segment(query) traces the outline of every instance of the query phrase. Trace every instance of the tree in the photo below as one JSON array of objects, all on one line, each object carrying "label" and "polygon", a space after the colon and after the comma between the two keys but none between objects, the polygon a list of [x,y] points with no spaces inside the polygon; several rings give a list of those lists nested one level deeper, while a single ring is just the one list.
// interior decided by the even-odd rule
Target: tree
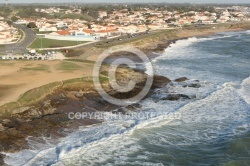
[{"label": "tree", "polygon": [[7,23],[9,26],[12,25],[13,22],[9,20],[7,20]]},{"label": "tree", "polygon": [[92,29],[91,24],[87,24],[88,28],[88,29]]},{"label": "tree", "polygon": [[10,7],[7,7],[3,6],[5,7],[0,6],[0,15],[4,17],[9,17],[12,11]]},{"label": "tree", "polygon": [[202,20],[198,20],[197,22],[198,24],[202,24],[203,23]]},{"label": "tree", "polygon": [[30,23],[26,26],[29,28],[36,28],[37,27],[35,23],[33,22],[28,22]]},{"label": "tree", "polygon": [[14,22],[15,22],[19,19],[15,16],[14,16],[10,19]]},{"label": "tree", "polygon": [[176,19],[174,18],[169,18],[171,19],[166,20],[167,23],[176,22]]}]

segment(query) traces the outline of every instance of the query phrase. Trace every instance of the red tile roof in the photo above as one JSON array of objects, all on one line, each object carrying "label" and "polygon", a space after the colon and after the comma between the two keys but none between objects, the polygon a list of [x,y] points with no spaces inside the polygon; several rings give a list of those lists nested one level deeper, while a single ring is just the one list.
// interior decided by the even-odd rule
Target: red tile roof
[{"label": "red tile roof", "polygon": [[71,34],[69,30],[64,30],[60,31],[55,32],[60,35],[65,35],[63,36],[67,35],[70,35]]},{"label": "red tile roof", "polygon": [[88,33],[93,33],[93,31],[89,29],[85,29],[84,31],[83,29],[83,32]]}]

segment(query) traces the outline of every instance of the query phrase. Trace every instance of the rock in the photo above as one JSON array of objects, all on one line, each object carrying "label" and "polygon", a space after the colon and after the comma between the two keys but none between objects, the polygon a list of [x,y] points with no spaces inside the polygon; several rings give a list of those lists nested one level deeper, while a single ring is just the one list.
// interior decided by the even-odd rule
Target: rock
[{"label": "rock", "polygon": [[173,81],[178,82],[183,82],[189,80],[189,79],[185,77],[180,77],[182,78],[179,78]]},{"label": "rock", "polygon": [[63,93],[62,93],[58,96],[61,98],[67,98],[67,96]]},{"label": "rock", "polygon": [[96,101],[100,104],[104,104],[102,105],[108,104],[108,102],[102,98],[101,98]]},{"label": "rock", "polygon": [[132,127],[134,124],[132,123],[123,123],[123,127],[128,128]]},{"label": "rock", "polygon": [[2,124],[6,124],[12,122],[8,119],[4,119],[3,121],[2,119]]},{"label": "rock", "polygon": [[82,90],[78,91],[80,92],[75,92],[74,96],[78,98],[83,98],[84,94]]},{"label": "rock", "polygon": [[188,96],[183,94],[170,94],[166,97],[164,97],[159,100],[165,100],[176,101],[182,98],[185,99],[192,99]]},{"label": "rock", "polygon": [[8,135],[9,136],[17,138],[23,138],[26,136],[19,131],[13,128],[13,129],[6,130],[6,131]]},{"label": "rock", "polygon": [[52,107],[50,103],[52,102],[49,100],[48,100],[43,103],[44,105],[42,108],[42,114],[45,115],[49,115],[53,114],[58,110],[56,108]]},{"label": "rock", "polygon": [[47,100],[43,102],[43,104],[42,108],[45,109],[49,107],[52,107],[50,103],[51,103],[51,100]]},{"label": "rock", "polygon": [[4,160],[5,156],[2,154],[0,154],[0,165],[4,165]]},{"label": "rock", "polygon": [[9,137],[6,131],[0,131],[0,141],[8,139]]},{"label": "rock", "polygon": [[163,44],[158,44],[157,46],[157,50],[162,51],[164,51],[166,48],[167,47]]},{"label": "rock", "polygon": [[124,108],[120,108],[116,111],[119,113],[125,114],[126,112]]},{"label": "rock", "polygon": [[126,110],[123,108],[119,108],[116,110],[112,111],[113,114],[126,114]]},{"label": "rock", "polygon": [[0,131],[4,131],[5,129],[5,128],[0,122]]},{"label": "rock", "polygon": [[37,108],[33,108],[31,109],[27,112],[27,116],[30,118],[36,118],[41,116],[42,114]]},{"label": "rock", "polygon": [[183,86],[184,88],[189,87],[196,88],[200,88],[201,86],[201,85],[193,83],[192,84],[188,84]]},{"label": "rock", "polygon": [[50,105],[53,107],[57,107],[62,106],[66,104],[67,104],[68,100],[68,98],[53,98],[55,99],[51,99]]},{"label": "rock", "polygon": [[5,119],[2,121],[2,125],[5,127],[10,128],[15,128],[20,125],[20,121],[14,118],[8,118],[10,119]]},{"label": "rock", "polygon": [[141,105],[138,103],[133,104],[128,106],[126,106],[126,110],[127,109],[131,111],[133,111],[139,108],[141,108]]},{"label": "rock", "polygon": [[166,77],[162,76],[158,76],[156,75],[155,74],[154,79],[152,87],[153,89],[158,88],[162,88],[166,86],[167,84],[171,82],[171,80]]},{"label": "rock", "polygon": [[29,107],[31,108],[21,113],[15,115],[15,117],[19,118],[20,119],[31,119],[40,117],[42,115],[41,111],[38,110],[40,109],[33,107]]},{"label": "rock", "polygon": [[53,114],[58,110],[55,108],[48,108],[50,109],[43,110],[43,115],[49,115]]},{"label": "rock", "polygon": [[34,129],[34,126],[28,123],[22,123],[19,128],[19,130],[28,131]]},{"label": "rock", "polygon": [[11,111],[13,115],[14,114],[20,114],[30,109],[32,107],[20,107],[22,108],[18,108]]}]

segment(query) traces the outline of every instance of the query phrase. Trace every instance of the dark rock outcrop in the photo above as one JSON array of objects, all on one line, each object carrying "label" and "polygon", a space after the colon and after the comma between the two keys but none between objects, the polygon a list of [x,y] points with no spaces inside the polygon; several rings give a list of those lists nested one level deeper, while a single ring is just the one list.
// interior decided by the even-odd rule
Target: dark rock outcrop
[{"label": "dark rock outcrop", "polygon": [[173,81],[178,82],[183,82],[189,80],[187,77],[183,77],[179,78]]},{"label": "dark rock outcrop", "polygon": [[152,84],[152,89],[161,88],[165,87],[167,84],[171,82],[172,81],[168,78],[163,76],[159,76],[155,75],[154,77],[153,86]]},{"label": "dark rock outcrop", "polygon": [[195,88],[200,88],[202,86],[199,84],[193,83],[191,84],[183,85],[184,88],[188,87]]},{"label": "dark rock outcrop", "polygon": [[0,122],[0,132],[5,130],[5,128]]},{"label": "dark rock outcrop", "polygon": [[182,99],[190,99],[192,98],[187,95],[181,94],[170,94],[165,97],[160,98],[159,100],[165,100],[176,101]]},{"label": "dark rock outcrop", "polygon": [[74,92],[74,95],[75,97],[80,99],[83,98],[84,94],[82,90],[78,91],[80,92]]},{"label": "dark rock outcrop", "polygon": [[[70,112],[81,112],[79,113],[87,112],[104,111],[108,111],[117,110],[113,113],[127,114],[131,111],[135,111],[142,106],[139,104],[133,104],[123,108],[112,104],[102,99],[102,98],[94,89],[88,93],[81,91],[73,93],[69,91],[61,90],[56,93],[49,96],[42,102],[38,103],[34,106],[21,107],[12,111],[12,115],[8,117],[4,117],[4,119],[0,120],[0,151],[11,152],[15,152],[24,149],[28,148],[26,140],[27,136],[33,136],[37,137],[42,136],[49,136],[52,134],[62,136],[57,132],[64,128],[76,128],[82,125],[89,125],[103,122],[100,120],[90,119],[70,120],[68,114]],[[137,94],[140,93],[145,85],[145,80],[146,76],[142,71],[139,77],[136,75],[130,76],[137,80],[137,83],[135,87],[132,91],[125,93],[120,93],[111,90],[107,92],[110,93],[115,97],[123,99],[133,97]],[[154,76],[153,84],[147,97],[157,88],[162,88],[172,81],[166,77],[160,76]]]},{"label": "dark rock outcrop", "polygon": [[43,103],[43,107],[41,108],[42,110],[42,115],[44,116],[45,115],[49,115],[53,114],[58,110],[51,105],[51,100],[48,100]]}]

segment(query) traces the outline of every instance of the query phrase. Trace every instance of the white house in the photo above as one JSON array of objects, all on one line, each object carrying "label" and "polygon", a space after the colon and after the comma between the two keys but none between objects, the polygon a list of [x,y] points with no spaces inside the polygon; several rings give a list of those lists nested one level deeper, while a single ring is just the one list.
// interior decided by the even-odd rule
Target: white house
[{"label": "white house", "polygon": [[111,30],[102,30],[95,32],[95,35],[102,37],[108,37],[113,36],[120,35],[120,32],[118,30],[114,29],[109,29]]}]

